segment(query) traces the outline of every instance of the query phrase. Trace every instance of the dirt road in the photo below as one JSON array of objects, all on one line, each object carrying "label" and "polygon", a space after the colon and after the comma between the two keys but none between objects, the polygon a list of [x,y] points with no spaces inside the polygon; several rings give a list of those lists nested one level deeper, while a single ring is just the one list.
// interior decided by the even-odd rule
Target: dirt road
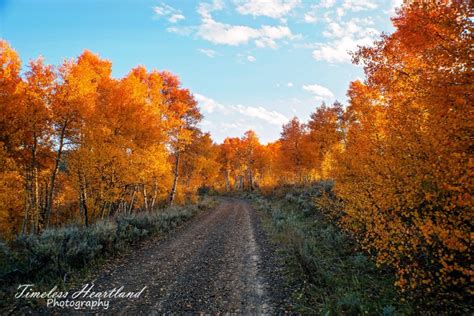
[{"label": "dirt road", "polygon": [[103,291],[124,285],[124,291],[137,291],[148,286],[138,299],[112,299],[106,312],[133,314],[140,312],[153,313],[173,312],[236,313],[252,314],[257,313],[274,314],[290,310],[288,295],[282,273],[282,265],[272,246],[268,242],[262,229],[259,216],[249,203],[243,200],[229,198],[220,200],[215,208],[202,214],[167,240],[149,242],[137,251],[106,268],[90,283],[94,283],[94,291]]}]

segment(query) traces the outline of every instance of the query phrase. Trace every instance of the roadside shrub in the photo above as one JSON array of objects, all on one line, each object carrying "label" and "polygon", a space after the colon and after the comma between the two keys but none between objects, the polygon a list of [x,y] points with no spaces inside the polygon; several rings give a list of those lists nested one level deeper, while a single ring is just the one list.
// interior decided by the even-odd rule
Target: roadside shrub
[{"label": "roadside shrub", "polygon": [[102,253],[108,255],[114,253],[115,251],[116,236],[115,233],[117,229],[116,223],[112,221],[101,221],[96,223],[96,224],[89,228],[89,235],[90,239],[94,241],[97,245],[100,245]]},{"label": "roadside shrub", "polygon": [[167,233],[195,215],[200,210],[204,210],[212,206],[213,202],[209,199],[204,199],[198,206],[194,205],[177,207],[177,206],[154,212],[144,212],[118,216],[112,219],[97,222],[88,227],[73,226],[46,230],[40,235],[19,236],[9,244],[0,240],[0,279],[2,292],[10,291],[19,283],[29,283],[46,284],[52,280],[63,279],[67,276],[94,263],[97,259],[101,259],[119,252],[153,234]]}]

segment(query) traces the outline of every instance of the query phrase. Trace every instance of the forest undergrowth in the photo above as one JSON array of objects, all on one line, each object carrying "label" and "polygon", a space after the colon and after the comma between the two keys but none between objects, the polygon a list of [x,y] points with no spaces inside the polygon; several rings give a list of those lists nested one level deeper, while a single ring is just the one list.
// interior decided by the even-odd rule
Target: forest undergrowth
[{"label": "forest undergrowth", "polygon": [[[20,301],[14,301],[14,295],[19,284],[35,284],[35,291],[49,290],[54,286],[58,286],[58,290],[68,288],[84,279],[92,272],[98,269],[109,259],[129,253],[134,248],[138,247],[141,241],[154,237],[165,237],[172,233],[175,229],[195,216],[200,212],[210,209],[214,204],[214,198],[204,197],[198,203],[155,210],[151,212],[143,212],[127,214],[122,214],[110,219],[99,221],[87,227],[81,226],[68,226],[46,230],[41,234],[32,234],[18,237],[11,242],[0,242],[0,303],[0,310],[7,311]],[[21,300],[24,304],[34,302],[29,300]]]}]

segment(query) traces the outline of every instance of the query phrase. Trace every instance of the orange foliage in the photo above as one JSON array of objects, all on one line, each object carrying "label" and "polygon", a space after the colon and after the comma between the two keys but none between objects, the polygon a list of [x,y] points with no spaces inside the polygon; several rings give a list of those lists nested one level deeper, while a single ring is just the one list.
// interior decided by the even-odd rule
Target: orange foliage
[{"label": "orange foliage", "polygon": [[354,231],[368,249],[373,250],[378,262],[395,267],[398,277],[397,284],[404,289],[415,290],[422,295],[435,291],[447,300],[468,294],[467,285],[473,281],[471,234],[473,221],[472,132],[473,113],[472,78],[472,21],[469,17],[469,7],[466,2],[457,1],[441,5],[424,2],[405,6],[393,20],[396,30],[392,35],[381,38],[374,47],[361,49],[354,59],[365,65],[366,83],[353,82],[349,91],[350,103],[346,113],[347,139],[346,149],[337,156],[335,170],[336,192],[345,202],[345,227]]},{"label": "orange foliage", "polygon": [[[118,213],[131,212],[141,209],[149,210],[163,204],[178,187],[172,184],[180,170],[184,175],[181,194],[193,195],[201,184],[214,181],[216,165],[209,136],[203,135],[195,126],[201,117],[195,100],[189,90],[180,87],[178,78],[167,72],[148,71],[142,67],[133,68],[123,79],[112,79],[110,62],[86,50],[77,59],[66,61],[58,69],[46,64],[40,59],[30,62],[25,76],[20,76],[20,61],[15,51],[4,41],[0,41],[0,96],[1,100],[0,157],[0,225],[3,237],[9,238],[20,233],[37,233],[49,225],[80,221],[86,223]],[[182,168],[173,170],[172,163],[182,153]]]}]

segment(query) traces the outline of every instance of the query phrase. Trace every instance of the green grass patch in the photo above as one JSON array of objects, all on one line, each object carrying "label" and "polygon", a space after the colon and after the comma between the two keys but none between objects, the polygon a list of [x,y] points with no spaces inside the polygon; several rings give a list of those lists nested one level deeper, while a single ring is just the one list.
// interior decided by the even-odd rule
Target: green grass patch
[{"label": "green grass patch", "polygon": [[413,313],[411,306],[400,295],[394,285],[395,278],[392,271],[377,268],[372,260],[363,252],[357,248],[357,244],[320,212],[313,200],[332,188],[330,183],[321,183],[308,188],[281,188],[268,197],[254,197],[255,206],[267,214],[264,226],[272,239],[282,246],[290,277],[295,289],[293,296],[296,311],[307,314],[333,315],[404,315]]}]

